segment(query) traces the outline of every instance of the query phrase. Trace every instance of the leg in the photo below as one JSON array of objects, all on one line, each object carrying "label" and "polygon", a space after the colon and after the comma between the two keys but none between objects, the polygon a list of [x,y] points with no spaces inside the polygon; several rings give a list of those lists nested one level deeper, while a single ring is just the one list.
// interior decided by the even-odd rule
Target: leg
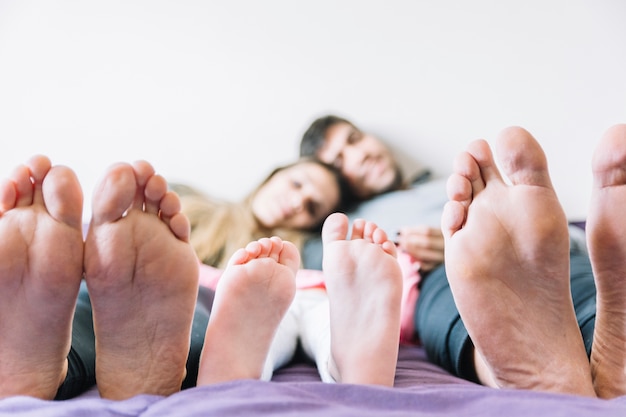
[{"label": "leg", "polygon": [[325,222],[322,233],[324,248],[323,268],[329,298],[331,331],[331,351],[332,359],[328,369],[337,382],[393,386],[399,346],[400,318],[400,308],[402,289],[402,275],[396,256],[396,247],[387,237],[385,232],[372,223],[358,220],[353,223],[351,238],[346,239],[349,227],[347,216],[337,213],[329,216]]},{"label": "leg", "polygon": [[574,312],[569,283],[569,239],[566,219],[551,184],[545,156],[540,146],[529,133],[520,128],[509,128],[502,133],[498,143],[501,152],[504,169],[513,185],[504,183],[486,141],[475,141],[456,161],[455,170],[448,183],[449,200],[442,215],[442,228],[446,242],[446,267],[452,293],[464,323],[475,346],[490,372],[496,386],[572,393],[594,396],[588,361]]},{"label": "leg", "polygon": [[597,287],[597,307],[596,322],[591,359],[592,373],[597,394],[601,397],[609,398],[626,395],[626,232],[626,227],[621,227],[623,222],[623,209],[626,204],[626,124],[614,126],[606,132],[595,152],[593,162],[594,184],[587,226],[588,234],[588,245]]},{"label": "leg", "polygon": [[423,276],[421,283],[419,295],[415,311],[415,332],[421,342],[430,361],[459,377],[474,382],[480,382],[487,385],[486,381],[478,380],[473,357],[474,350],[466,328],[461,319],[451,292],[444,265],[441,265]]},{"label": "leg", "polygon": [[331,336],[330,323],[329,300],[327,291],[321,288],[312,288],[300,291],[300,301],[302,312],[300,316],[300,339],[303,350],[307,357],[314,360],[319,374],[322,381],[330,383],[336,382],[334,376],[330,374],[329,364],[332,364],[331,353]]},{"label": "leg", "polygon": [[267,355],[262,374],[260,379],[266,381],[270,381],[275,371],[288,363],[294,356],[297,349],[299,330],[299,316],[301,309],[297,290],[295,297],[277,328]]},{"label": "leg", "polygon": [[204,345],[204,341],[206,330],[210,316],[214,295],[214,290],[206,287],[200,286],[198,290],[198,294],[192,323],[191,334],[190,349],[186,369],[186,376],[183,382],[181,389],[185,389],[195,387],[197,382],[199,365],[202,349]]},{"label": "leg", "polygon": [[101,396],[110,399],[123,399],[139,394],[167,395],[180,390],[190,345],[190,330],[198,288],[198,268],[197,259],[189,243],[189,223],[180,212],[180,202],[175,194],[167,191],[167,184],[145,161],[132,164],[116,164],[109,169],[96,190],[93,201],[93,215],[85,243],[84,267],[86,280],[92,304],[96,345],[96,377]]},{"label": "leg", "polygon": [[71,349],[67,357],[68,361],[68,365],[67,376],[58,391],[55,400],[64,400],[73,398],[83,393],[96,385],[95,368],[95,336],[93,326],[92,309],[85,281],[82,281],[80,287],[76,304],[72,325]]},{"label": "leg", "polygon": [[37,156],[13,172],[10,178],[0,184],[0,281],[0,333],[0,398],[15,395],[26,395],[47,399],[53,399],[67,372],[67,356],[70,349],[72,319],[81,278],[83,246],[81,229],[83,196],[79,183],[73,171],[61,166],[52,167],[49,158]]},{"label": "leg", "polygon": [[[431,362],[466,380],[492,387],[498,387],[483,359],[474,348],[465,326],[461,319],[452,295],[444,266],[442,264],[422,277],[419,296],[414,314],[415,330]],[[570,282],[573,301],[579,328],[582,335],[587,355],[591,355],[596,311],[596,294],[593,274],[588,256],[575,249],[570,254]]]},{"label": "leg", "polygon": [[245,249],[241,249],[232,256],[217,286],[215,298],[205,337],[198,378],[198,385],[205,385],[239,379],[257,379],[261,376],[268,352],[276,331],[294,297],[295,291],[295,275],[300,263],[299,250],[290,242],[273,237],[249,243]]}]

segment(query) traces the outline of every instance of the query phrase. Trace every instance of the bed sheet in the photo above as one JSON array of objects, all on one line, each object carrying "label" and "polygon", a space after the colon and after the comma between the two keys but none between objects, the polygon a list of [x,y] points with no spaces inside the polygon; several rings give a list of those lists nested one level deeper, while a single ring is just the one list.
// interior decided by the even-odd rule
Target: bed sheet
[{"label": "bed sheet", "polygon": [[188,389],[167,397],[140,395],[124,401],[112,401],[99,398],[96,391],[92,390],[72,400],[60,401],[45,401],[27,397],[14,397],[0,400],[0,416],[22,416],[45,417],[68,416],[255,416],[301,417],[370,416],[429,416],[448,417],[497,416],[522,417],[585,416],[626,417],[626,397],[606,400],[567,395],[503,389],[498,390],[485,387],[454,377],[426,360],[423,348],[403,346],[400,350],[395,388],[322,383],[313,364],[300,361],[294,363],[276,372],[273,381],[244,380]]}]

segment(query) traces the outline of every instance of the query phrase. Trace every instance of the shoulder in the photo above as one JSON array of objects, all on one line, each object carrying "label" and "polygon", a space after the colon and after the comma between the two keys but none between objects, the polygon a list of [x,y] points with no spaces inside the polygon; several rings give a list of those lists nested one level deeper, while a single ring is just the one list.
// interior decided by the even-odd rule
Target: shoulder
[{"label": "shoulder", "polygon": [[360,203],[353,209],[346,213],[351,220],[362,218],[374,222],[389,233],[394,233],[399,227],[421,224],[426,224],[438,227],[440,223],[440,217],[444,206],[447,201],[446,186],[446,179],[437,178],[414,185],[408,189],[389,192]]},{"label": "shoulder", "polygon": [[[425,224],[435,227],[439,227],[442,210],[447,200],[445,179],[434,179],[414,185],[408,189],[389,192],[360,203],[355,208],[345,213],[351,221],[361,218],[374,222],[387,232],[389,236],[393,236],[401,227],[421,224]],[[310,269],[321,269],[323,248],[321,238],[318,236],[306,241],[302,251],[302,258],[304,267]]]}]

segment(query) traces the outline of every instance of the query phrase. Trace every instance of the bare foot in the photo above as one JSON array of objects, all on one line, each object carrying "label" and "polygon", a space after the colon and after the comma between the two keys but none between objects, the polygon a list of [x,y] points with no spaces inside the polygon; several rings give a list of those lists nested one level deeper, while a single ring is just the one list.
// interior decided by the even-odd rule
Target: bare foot
[{"label": "bare foot", "polygon": [[399,346],[400,314],[402,287],[402,275],[396,256],[396,247],[387,237],[386,233],[373,223],[360,220],[353,222],[351,237],[347,239],[349,227],[348,219],[343,213],[333,213],[324,222],[322,234],[324,245],[323,269],[329,298],[331,331],[331,359],[328,370],[337,382],[393,386]]},{"label": "bare foot", "polygon": [[0,320],[0,398],[15,395],[26,395],[46,399],[54,397],[67,372],[67,357],[71,342],[71,325],[82,272],[83,245],[81,228],[82,224],[83,197],[80,185],[73,171],[63,166],[52,167],[49,158],[35,155],[27,164],[15,169],[10,178],[0,184]]},{"label": "bare foot", "polygon": [[626,204],[626,124],[614,126],[606,132],[596,150],[593,161],[594,183],[589,216],[587,221],[588,243],[597,289],[597,307],[594,338],[591,358],[592,374],[597,395],[604,398],[626,395],[626,227],[622,227],[623,210]]},{"label": "bare foot", "polygon": [[481,140],[473,142],[464,153],[460,154],[448,183],[449,202],[445,206],[442,218],[442,229],[445,239],[445,264],[454,298],[465,325],[476,348],[489,367],[496,385],[500,387],[531,389],[594,396],[588,360],[574,313],[569,284],[568,228],[565,216],[552,186],[544,153],[537,141],[525,129],[513,127],[501,132],[498,144],[503,169],[513,185],[505,184],[496,166],[488,144]]},{"label": "bare foot", "polygon": [[96,380],[101,397],[112,399],[123,399],[139,394],[167,395],[179,391],[185,374],[185,367],[190,344],[190,332],[198,286],[198,261],[189,243],[189,222],[180,212],[180,202],[177,195],[168,191],[166,182],[146,161],[133,164],[116,164],[109,169],[94,193],[93,214],[85,244],[85,276],[93,307],[94,330],[96,337]]},{"label": "bare foot", "polygon": [[207,330],[201,359],[197,386],[242,379],[257,379],[261,377],[265,361],[276,330],[293,299],[295,294],[295,275],[300,263],[300,256],[298,250],[291,242],[283,241],[276,236],[249,243],[245,249],[239,249],[230,259],[228,265],[219,281]]}]

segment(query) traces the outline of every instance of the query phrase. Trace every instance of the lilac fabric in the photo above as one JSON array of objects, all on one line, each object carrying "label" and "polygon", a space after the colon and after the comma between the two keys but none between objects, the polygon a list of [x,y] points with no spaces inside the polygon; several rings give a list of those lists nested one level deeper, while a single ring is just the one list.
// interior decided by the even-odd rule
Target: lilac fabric
[{"label": "lilac fabric", "polygon": [[245,380],[189,389],[167,397],[140,395],[124,401],[101,400],[93,390],[75,399],[64,401],[44,401],[26,397],[14,397],[0,400],[0,416],[22,416],[45,417],[68,416],[213,416],[275,416],[324,417],[347,416],[361,417],[376,416],[414,416],[463,417],[482,416],[542,417],[563,416],[572,417],[585,416],[626,417],[626,397],[608,400],[516,390],[499,390],[483,387],[452,376],[426,361],[423,350],[415,347],[401,347],[395,387],[389,388],[343,384],[327,384],[320,382],[316,369],[310,364],[293,364],[277,372],[272,382]]}]

